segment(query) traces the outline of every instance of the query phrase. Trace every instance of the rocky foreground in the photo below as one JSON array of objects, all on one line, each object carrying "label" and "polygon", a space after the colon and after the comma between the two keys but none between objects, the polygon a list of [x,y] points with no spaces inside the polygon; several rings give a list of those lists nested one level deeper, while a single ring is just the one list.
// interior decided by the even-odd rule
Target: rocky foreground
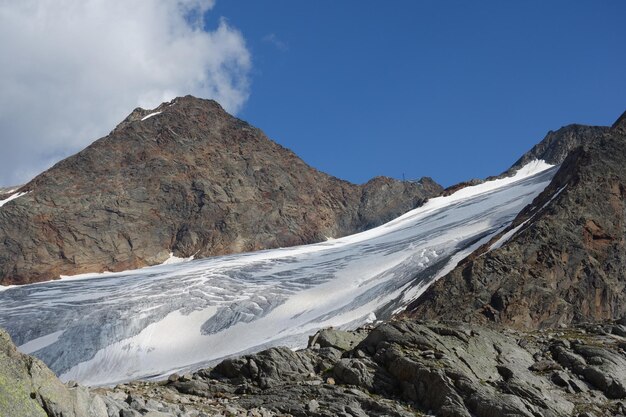
[{"label": "rocky foreground", "polygon": [[135,382],[110,388],[87,389],[72,383],[64,385],[37,359],[18,353],[4,332],[0,338],[0,416],[109,417],[294,416],[409,416],[432,415],[445,417],[546,416],[618,416],[626,414],[626,320],[558,329],[524,332],[453,323],[421,322],[403,319],[382,324],[374,328],[347,332],[330,329],[324,330],[312,337],[307,349],[295,352],[286,348],[273,348],[256,354],[225,360],[214,368],[187,375],[173,375],[164,382]]}]

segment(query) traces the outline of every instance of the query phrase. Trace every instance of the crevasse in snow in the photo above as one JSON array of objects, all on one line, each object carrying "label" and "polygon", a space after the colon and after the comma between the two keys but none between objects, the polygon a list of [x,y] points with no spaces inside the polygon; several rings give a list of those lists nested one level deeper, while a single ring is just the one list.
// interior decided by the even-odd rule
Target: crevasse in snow
[{"label": "crevasse in snow", "polygon": [[382,226],[354,235],[309,245],[210,258],[104,275],[96,274],[78,276],[65,280],[12,288],[0,292],[0,326],[7,328],[17,344],[41,358],[65,380],[73,379],[89,385],[111,384],[132,379],[164,376],[175,371],[185,371],[209,365],[226,356],[253,351],[280,344],[295,348],[304,346],[308,336],[320,328],[331,326],[352,328],[375,319],[385,319],[424,291],[428,285],[451,269],[465,256],[509,225],[518,212],[548,185],[557,168],[536,160],[509,177],[462,189],[450,196],[433,198],[424,205]]}]

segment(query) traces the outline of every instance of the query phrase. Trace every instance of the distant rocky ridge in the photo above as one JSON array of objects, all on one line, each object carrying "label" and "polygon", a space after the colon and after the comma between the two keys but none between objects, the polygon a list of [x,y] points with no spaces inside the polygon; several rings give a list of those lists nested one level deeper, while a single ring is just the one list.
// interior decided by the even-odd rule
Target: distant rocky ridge
[{"label": "distant rocky ridge", "polygon": [[[136,109],[108,135],[77,154],[62,161],[16,191],[28,193],[4,205],[0,210],[0,284],[23,284],[87,272],[116,271],[163,263],[172,253],[179,257],[202,257],[310,243],[354,233],[386,222],[424,203],[427,199],[440,193],[441,187],[428,177],[409,183],[381,177],[359,186],[322,173],[307,165],[293,153],[270,140],[259,130],[225,112],[216,102],[187,96],[162,105],[154,110]],[[5,192],[0,199],[10,196]]]},{"label": "distant rocky ridge", "polygon": [[544,139],[527,152],[514,163],[510,169],[505,172],[506,175],[517,170],[533,160],[543,160],[548,163],[554,165],[558,165],[562,163],[571,151],[581,146],[587,145],[593,142],[599,137],[610,132],[611,128],[603,126],[589,126],[577,124],[572,124],[563,127],[555,131],[548,132]]},{"label": "distant rocky ridge", "polygon": [[592,141],[603,134],[609,132],[610,128],[603,126],[589,126],[577,124],[572,124],[563,127],[555,131],[551,131],[537,144],[522,156],[508,169],[499,175],[487,177],[486,179],[473,179],[461,182],[448,187],[443,191],[442,195],[449,195],[465,187],[479,184],[490,180],[512,176],[521,168],[531,162],[537,160],[542,160],[551,165],[560,165],[565,159],[570,152],[576,148]]},{"label": "distant rocky ridge", "polygon": [[536,332],[523,332],[464,324],[400,320],[350,332],[326,329],[311,337],[308,348],[295,352],[286,348],[274,348],[255,354],[225,360],[214,368],[183,375],[172,374],[166,382],[133,382],[109,388],[86,389],[73,383],[61,384],[41,362],[16,352],[5,333],[0,332],[0,414],[15,417],[121,417],[294,416],[303,417],[340,416],[345,417],[384,416],[403,417],[429,415],[448,417],[493,417],[498,416],[541,417],[623,417],[626,412],[626,327],[623,320]]},{"label": "distant rocky ridge", "polygon": [[[626,119],[623,115],[611,128],[570,126],[548,135],[530,154],[557,163],[567,154],[553,181],[535,201],[521,212],[510,227],[474,253],[431,287],[408,308],[411,316],[421,318],[470,321],[483,323],[494,322],[520,328],[549,327],[587,321],[599,321],[618,318],[626,314],[626,147]],[[517,164],[524,164],[525,156]]]}]

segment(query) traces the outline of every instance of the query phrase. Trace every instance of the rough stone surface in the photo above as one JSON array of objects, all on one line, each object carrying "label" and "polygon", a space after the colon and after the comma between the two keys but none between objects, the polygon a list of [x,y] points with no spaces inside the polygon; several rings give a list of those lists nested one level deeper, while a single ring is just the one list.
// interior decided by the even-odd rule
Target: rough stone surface
[{"label": "rough stone surface", "polygon": [[[411,315],[419,318],[501,323],[518,328],[533,328],[564,325],[578,322],[617,319],[626,315],[626,138],[626,132],[608,128],[595,136],[597,129],[592,129],[585,145],[574,149],[565,160],[550,185],[527,207],[515,219],[512,226],[464,260],[450,273],[431,286],[409,309]],[[517,228],[512,237],[497,249],[490,250],[491,246],[512,228]],[[575,130],[586,131],[579,126]]]},{"label": "rough stone surface", "polygon": [[[625,338],[612,333],[613,323],[583,325],[573,328],[520,332],[504,329],[454,323],[421,322],[401,320],[382,324],[376,327],[347,333],[362,340],[352,348],[342,349],[313,343],[306,349],[295,352],[285,348],[274,348],[257,354],[226,360],[214,368],[200,371],[192,376],[192,382],[136,383],[119,386],[114,390],[141,396],[175,399],[176,403],[217,407],[225,399],[234,415],[261,415],[259,410],[271,415],[314,416],[411,416],[420,415],[480,417],[504,416],[551,417],[580,416],[590,412],[597,417],[618,415],[623,408],[626,365]],[[325,340],[324,332],[331,334],[338,331],[330,329],[311,337],[311,342]]]},{"label": "rough stone surface", "polygon": [[98,395],[89,392],[87,388],[76,385],[67,386],[60,382],[54,374],[38,359],[19,353],[7,333],[0,329],[0,416],[23,417],[108,417],[106,405],[103,399]]},{"label": "rough stone surface", "polygon": [[322,348],[333,348],[341,350],[349,350],[353,348],[367,336],[367,332],[353,331],[349,332],[330,328],[328,329],[324,329],[318,332],[313,336],[309,338],[309,347],[313,346],[317,344]]},{"label": "rough stone surface", "polygon": [[[109,388],[88,389],[74,384],[62,385],[44,366],[29,374],[25,369],[38,361],[16,352],[7,337],[0,338],[0,400],[0,415],[22,416],[159,417],[246,416],[387,416],[402,417],[426,415],[464,417],[524,416],[561,417],[593,415],[599,417],[623,415],[626,398],[626,338],[612,332],[617,326],[612,322],[538,331],[522,331],[457,323],[421,322],[403,319],[348,333],[361,340],[355,347],[344,349],[316,344],[297,352],[284,348],[273,348],[256,354],[225,360],[213,369],[203,369],[193,374],[160,382],[133,382]],[[22,369],[21,373],[13,373],[13,369]],[[318,334],[316,340],[324,339]]]}]

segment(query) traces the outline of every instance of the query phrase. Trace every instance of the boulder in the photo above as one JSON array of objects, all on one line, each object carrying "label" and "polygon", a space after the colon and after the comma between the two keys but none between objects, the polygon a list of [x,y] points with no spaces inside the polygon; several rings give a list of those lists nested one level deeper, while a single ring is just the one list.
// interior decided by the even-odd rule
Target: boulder
[{"label": "boulder", "polygon": [[12,342],[9,336],[5,331],[0,329],[0,416],[21,417],[109,417],[105,402],[99,395],[90,393],[87,388],[72,384],[71,388],[61,383],[50,369],[38,359],[20,353]]}]

